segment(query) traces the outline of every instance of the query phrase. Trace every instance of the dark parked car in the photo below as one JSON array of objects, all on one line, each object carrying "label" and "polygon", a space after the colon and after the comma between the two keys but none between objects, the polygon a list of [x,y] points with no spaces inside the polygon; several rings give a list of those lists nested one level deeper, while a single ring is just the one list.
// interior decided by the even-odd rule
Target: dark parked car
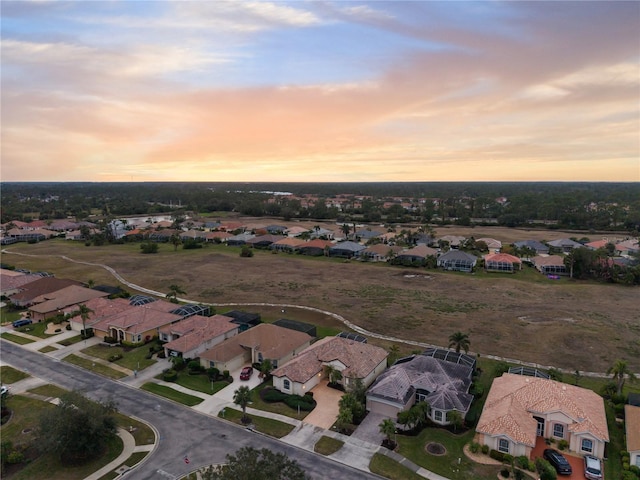
[{"label": "dark parked car", "polygon": [[14,328],[18,328],[27,325],[32,324],[32,320],[28,319],[21,319],[13,322],[13,324],[12,324]]},{"label": "dark parked car", "polygon": [[241,372],[240,375],[240,379],[243,380],[249,380],[251,377],[253,372],[253,368],[251,367],[244,367]]},{"label": "dark parked car", "polygon": [[552,449],[545,449],[543,453],[543,457],[554,467],[558,474],[563,475],[572,475],[572,470],[571,466],[565,457],[557,451]]},{"label": "dark parked car", "polygon": [[603,478],[602,473],[602,465],[600,459],[588,455],[584,457],[585,467],[585,478],[592,480],[600,480]]}]

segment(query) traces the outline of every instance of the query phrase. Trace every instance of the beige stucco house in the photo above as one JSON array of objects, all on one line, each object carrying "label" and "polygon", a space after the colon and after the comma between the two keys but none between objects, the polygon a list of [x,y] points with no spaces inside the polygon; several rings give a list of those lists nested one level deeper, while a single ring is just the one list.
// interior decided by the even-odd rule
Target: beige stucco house
[{"label": "beige stucco house", "polygon": [[625,405],[625,418],[626,440],[626,448],[630,455],[630,465],[634,465],[640,468],[640,407],[631,405]]}]

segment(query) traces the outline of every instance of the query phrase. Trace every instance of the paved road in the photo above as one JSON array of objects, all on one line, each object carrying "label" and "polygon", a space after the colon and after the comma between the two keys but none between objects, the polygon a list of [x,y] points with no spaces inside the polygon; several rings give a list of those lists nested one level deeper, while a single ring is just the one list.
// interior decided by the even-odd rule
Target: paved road
[{"label": "paved road", "polygon": [[[298,461],[313,479],[377,479],[381,477],[361,471],[304,450],[244,429],[126,385],[120,382],[113,381],[77,367],[25,349],[4,340],[0,341],[3,362],[69,390],[79,390],[89,397],[98,400],[116,398],[120,411],[154,425],[159,434],[158,446],[143,464],[127,477],[143,480],[175,479],[201,466],[224,462],[226,454],[245,446],[269,449],[276,452],[281,452]],[[183,461],[186,455],[190,461],[188,465]]]}]

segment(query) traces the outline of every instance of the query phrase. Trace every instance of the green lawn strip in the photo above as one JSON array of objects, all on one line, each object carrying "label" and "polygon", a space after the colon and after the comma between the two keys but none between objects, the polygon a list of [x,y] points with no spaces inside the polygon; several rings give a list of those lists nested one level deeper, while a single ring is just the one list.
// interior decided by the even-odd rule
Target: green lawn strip
[{"label": "green lawn strip", "polygon": [[[212,383],[207,376],[203,374],[197,375],[189,375],[185,369],[179,373],[175,383],[189,389],[208,394],[213,394],[219,391],[229,385],[229,382],[223,381],[214,381],[212,390]],[[156,377],[162,379],[162,374]]]},{"label": "green lawn strip", "polygon": [[[251,418],[251,422],[256,430],[267,435],[277,438],[281,438],[287,435],[294,429],[293,425],[268,418],[261,417],[257,415],[247,415]],[[243,412],[230,408],[224,408],[224,415],[222,411],[217,415],[221,418],[224,418],[237,424],[247,426],[241,422]]]},{"label": "green lawn strip", "polygon": [[607,459],[604,463],[604,477],[608,479],[615,479],[622,478],[622,468],[621,451],[625,450],[625,431],[624,422],[616,422],[614,409],[610,402],[605,401],[605,409],[610,440],[607,446]]},{"label": "green lawn strip", "polygon": [[329,336],[334,336],[347,329],[341,329],[333,327],[331,327],[317,326],[316,328],[317,338],[320,339]]},{"label": "green lawn strip", "polygon": [[201,403],[203,399],[177,391],[172,388],[148,382],[142,385],[141,389],[148,391],[183,404],[189,406],[193,406]]},{"label": "green lawn strip", "polygon": [[113,369],[109,367],[78,356],[73,354],[71,354],[64,358],[63,361],[73,364],[94,372],[108,377],[114,379],[119,379],[128,376],[124,373]]},{"label": "green lawn strip", "polygon": [[150,452],[138,452],[134,453],[126,460],[123,463],[129,467],[133,467],[142,461]]},{"label": "green lawn strip", "polygon": [[30,377],[30,375],[26,373],[16,369],[10,366],[4,365],[6,366],[0,366],[0,382],[3,384],[12,384],[24,379]]},{"label": "green lawn strip", "polygon": [[98,480],[112,480],[120,476],[119,473],[118,474],[115,470],[110,472],[100,477]]},{"label": "green lawn strip", "polygon": [[0,334],[0,338],[1,337],[14,343],[20,344],[21,345],[29,344],[34,342],[34,340],[25,337],[19,336],[7,332],[3,332],[5,333]]},{"label": "green lawn strip", "polygon": [[[440,428],[426,428],[416,436],[397,435],[398,447],[398,453],[415,463],[427,469],[453,480],[462,480],[468,478],[471,473],[473,478],[478,480],[485,479],[495,479],[499,468],[495,466],[480,465],[473,462],[464,455],[463,450],[464,445],[472,440],[474,433],[472,429],[462,435],[455,435],[450,432]],[[446,455],[436,456],[426,453],[425,446],[430,442],[438,442],[446,448]]]},{"label": "green lawn strip", "polygon": [[345,442],[326,436],[322,436],[316,443],[314,446],[314,451],[323,455],[327,456],[332,454],[336,452],[341,449]]},{"label": "green lawn strip", "polygon": [[28,391],[32,393],[47,397],[51,397],[58,398],[63,394],[67,392],[66,390],[54,385],[48,384],[46,385],[39,386],[29,390]]},{"label": "green lawn strip", "polygon": [[254,388],[251,392],[251,402],[250,407],[260,410],[279,414],[302,421],[310,412],[302,411],[302,409],[298,415],[297,409],[294,409],[282,402],[267,403],[262,400],[259,393],[262,389],[272,385],[272,378]]},{"label": "green lawn strip", "polygon": [[68,338],[62,340],[58,342],[57,343],[63,346],[69,346],[80,342],[84,339],[78,334],[79,335]]},{"label": "green lawn strip", "polygon": [[424,477],[421,476],[394,460],[380,453],[375,453],[372,458],[369,467],[371,472],[393,480],[423,480]]},{"label": "green lawn strip", "polygon": [[[134,438],[137,445],[147,445],[155,443],[155,432],[150,426],[144,423],[120,413],[116,413],[115,416],[119,427],[129,431]],[[131,431],[131,427],[133,427],[133,431]]]},{"label": "green lawn strip", "polygon": [[132,370],[142,370],[147,367],[156,363],[154,359],[147,359],[146,356],[149,352],[149,346],[142,346],[132,349],[119,346],[110,347],[103,345],[93,345],[82,350],[82,353],[108,361],[111,356],[115,354],[120,354],[124,357],[114,363]]},{"label": "green lawn strip", "polygon": [[58,350],[58,349],[49,345],[48,345],[44,347],[38,350],[38,351],[42,353],[46,353]]}]

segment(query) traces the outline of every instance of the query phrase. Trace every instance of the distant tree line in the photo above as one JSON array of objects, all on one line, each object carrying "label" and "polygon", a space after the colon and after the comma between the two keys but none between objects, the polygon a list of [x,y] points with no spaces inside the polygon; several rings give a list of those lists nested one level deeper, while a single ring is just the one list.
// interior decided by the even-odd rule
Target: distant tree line
[{"label": "distant tree line", "polygon": [[[242,215],[305,219],[369,222],[457,224],[461,225],[490,224],[516,227],[538,222],[547,228],[594,230],[624,230],[633,234],[640,230],[640,183],[465,183],[447,182],[439,183],[409,182],[405,183],[250,183],[1,183],[1,223],[17,220],[28,221],[36,217],[42,220],[69,218],[84,220],[88,218],[154,214],[179,211],[201,214],[216,212],[235,212]],[[343,197],[341,206],[327,206],[327,200],[345,193],[352,196]],[[302,204],[298,197],[313,195],[318,201]],[[293,195],[274,195],[273,192],[288,192]]]}]

